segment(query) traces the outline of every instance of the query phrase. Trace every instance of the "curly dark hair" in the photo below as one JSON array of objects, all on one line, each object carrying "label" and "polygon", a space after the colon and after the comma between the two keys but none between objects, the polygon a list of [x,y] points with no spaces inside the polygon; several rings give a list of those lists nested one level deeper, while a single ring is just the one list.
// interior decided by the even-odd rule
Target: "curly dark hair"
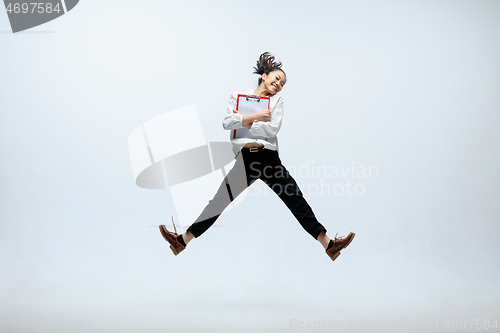
[{"label": "curly dark hair", "polygon": [[[261,54],[258,61],[253,73],[261,75],[264,74],[268,75],[271,72],[278,70],[282,71],[285,75],[286,77],[286,73],[283,71],[282,66],[283,66],[281,62],[279,61],[275,61],[275,56],[268,52],[263,52],[265,53]],[[258,84],[259,85],[260,85],[262,81],[262,77],[259,77]]]}]

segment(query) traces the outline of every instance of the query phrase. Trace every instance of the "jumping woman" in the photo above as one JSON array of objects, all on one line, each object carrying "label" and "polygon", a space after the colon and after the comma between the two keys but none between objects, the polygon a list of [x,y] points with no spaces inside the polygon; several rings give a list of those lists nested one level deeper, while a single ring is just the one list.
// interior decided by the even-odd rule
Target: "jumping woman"
[{"label": "jumping woman", "polygon": [[[259,58],[254,73],[259,75],[258,85],[256,89],[233,93],[229,102],[227,111],[223,121],[223,128],[231,131],[231,140],[236,161],[233,167],[221,184],[217,192],[194,223],[182,235],[168,231],[164,225],[160,225],[160,231],[163,237],[170,243],[170,248],[176,256],[184,250],[189,242],[200,236],[214,223],[224,210],[237,196],[258,179],[264,181],[279,197],[290,210],[305,230],[324,247],[327,254],[333,261],[340,255],[340,251],[348,246],[356,235],[351,232],[345,237],[336,237],[332,240],[326,234],[326,229],[316,218],[311,208],[305,199],[296,182],[282,164],[278,152],[278,141],[276,136],[281,126],[283,111],[283,100],[279,94],[286,82],[286,75],[282,68],[282,63],[275,60],[274,56],[265,51]],[[236,110],[236,103],[239,94],[250,95],[270,98],[270,108],[246,116]],[[244,127],[248,128],[251,137],[236,137],[233,132]]]}]

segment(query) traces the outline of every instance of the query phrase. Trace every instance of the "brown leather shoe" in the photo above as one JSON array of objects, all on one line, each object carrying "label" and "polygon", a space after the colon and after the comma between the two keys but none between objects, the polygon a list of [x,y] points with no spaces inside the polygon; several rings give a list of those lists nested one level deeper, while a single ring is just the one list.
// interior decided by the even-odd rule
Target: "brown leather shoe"
[{"label": "brown leather shoe", "polygon": [[[185,246],[180,243],[177,239],[178,235],[177,232],[170,232],[166,229],[165,225],[160,225],[159,228],[161,233],[165,240],[171,244],[170,248],[174,254],[176,256],[185,249]],[[174,224],[174,228],[175,230],[175,226]]]},{"label": "brown leather shoe", "polygon": [[356,234],[351,232],[345,237],[335,237],[334,242],[334,244],[330,249],[326,250],[326,254],[332,259],[333,262],[340,254],[340,251],[348,246],[352,241],[355,235]]}]

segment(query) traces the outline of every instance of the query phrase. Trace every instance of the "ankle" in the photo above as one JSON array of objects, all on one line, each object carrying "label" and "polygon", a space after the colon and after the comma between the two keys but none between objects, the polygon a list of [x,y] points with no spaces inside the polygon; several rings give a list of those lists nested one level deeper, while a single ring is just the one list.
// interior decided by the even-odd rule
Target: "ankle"
[{"label": "ankle", "polygon": [[177,239],[179,242],[180,243],[185,247],[187,246],[187,245],[184,240],[183,236],[182,234],[178,236]]}]

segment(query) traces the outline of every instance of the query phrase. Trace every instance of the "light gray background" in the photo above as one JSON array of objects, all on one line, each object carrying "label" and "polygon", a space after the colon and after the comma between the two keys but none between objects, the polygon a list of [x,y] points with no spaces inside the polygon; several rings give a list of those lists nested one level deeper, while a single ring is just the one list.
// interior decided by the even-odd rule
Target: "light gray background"
[{"label": "light gray background", "polygon": [[[11,34],[6,12],[0,10],[0,182],[0,332],[283,332],[311,330],[294,328],[293,322],[368,320],[374,322],[439,323],[441,332],[447,319],[497,319],[500,307],[499,266],[500,133],[498,129],[500,114],[500,1],[123,1],[82,1],[68,15],[20,34]],[[175,258],[155,226],[168,223],[175,212],[169,191],[139,189],[133,182],[126,137],[138,125],[164,112],[196,103],[208,142],[229,140],[221,122],[230,93],[257,85],[252,69],[260,53],[270,51],[282,60],[289,80],[283,91],[285,114],[279,137],[281,160],[289,168],[309,165],[378,167],[378,177],[323,179],[329,183],[363,183],[365,195],[309,195],[309,202],[331,236],[357,232],[355,241],[332,264],[321,247],[300,226],[276,196],[263,194],[265,185],[260,182],[243,203],[223,215],[212,229],[189,245],[184,253]],[[301,185],[320,184],[321,179],[294,174]],[[347,331],[378,331],[357,327]]]}]

